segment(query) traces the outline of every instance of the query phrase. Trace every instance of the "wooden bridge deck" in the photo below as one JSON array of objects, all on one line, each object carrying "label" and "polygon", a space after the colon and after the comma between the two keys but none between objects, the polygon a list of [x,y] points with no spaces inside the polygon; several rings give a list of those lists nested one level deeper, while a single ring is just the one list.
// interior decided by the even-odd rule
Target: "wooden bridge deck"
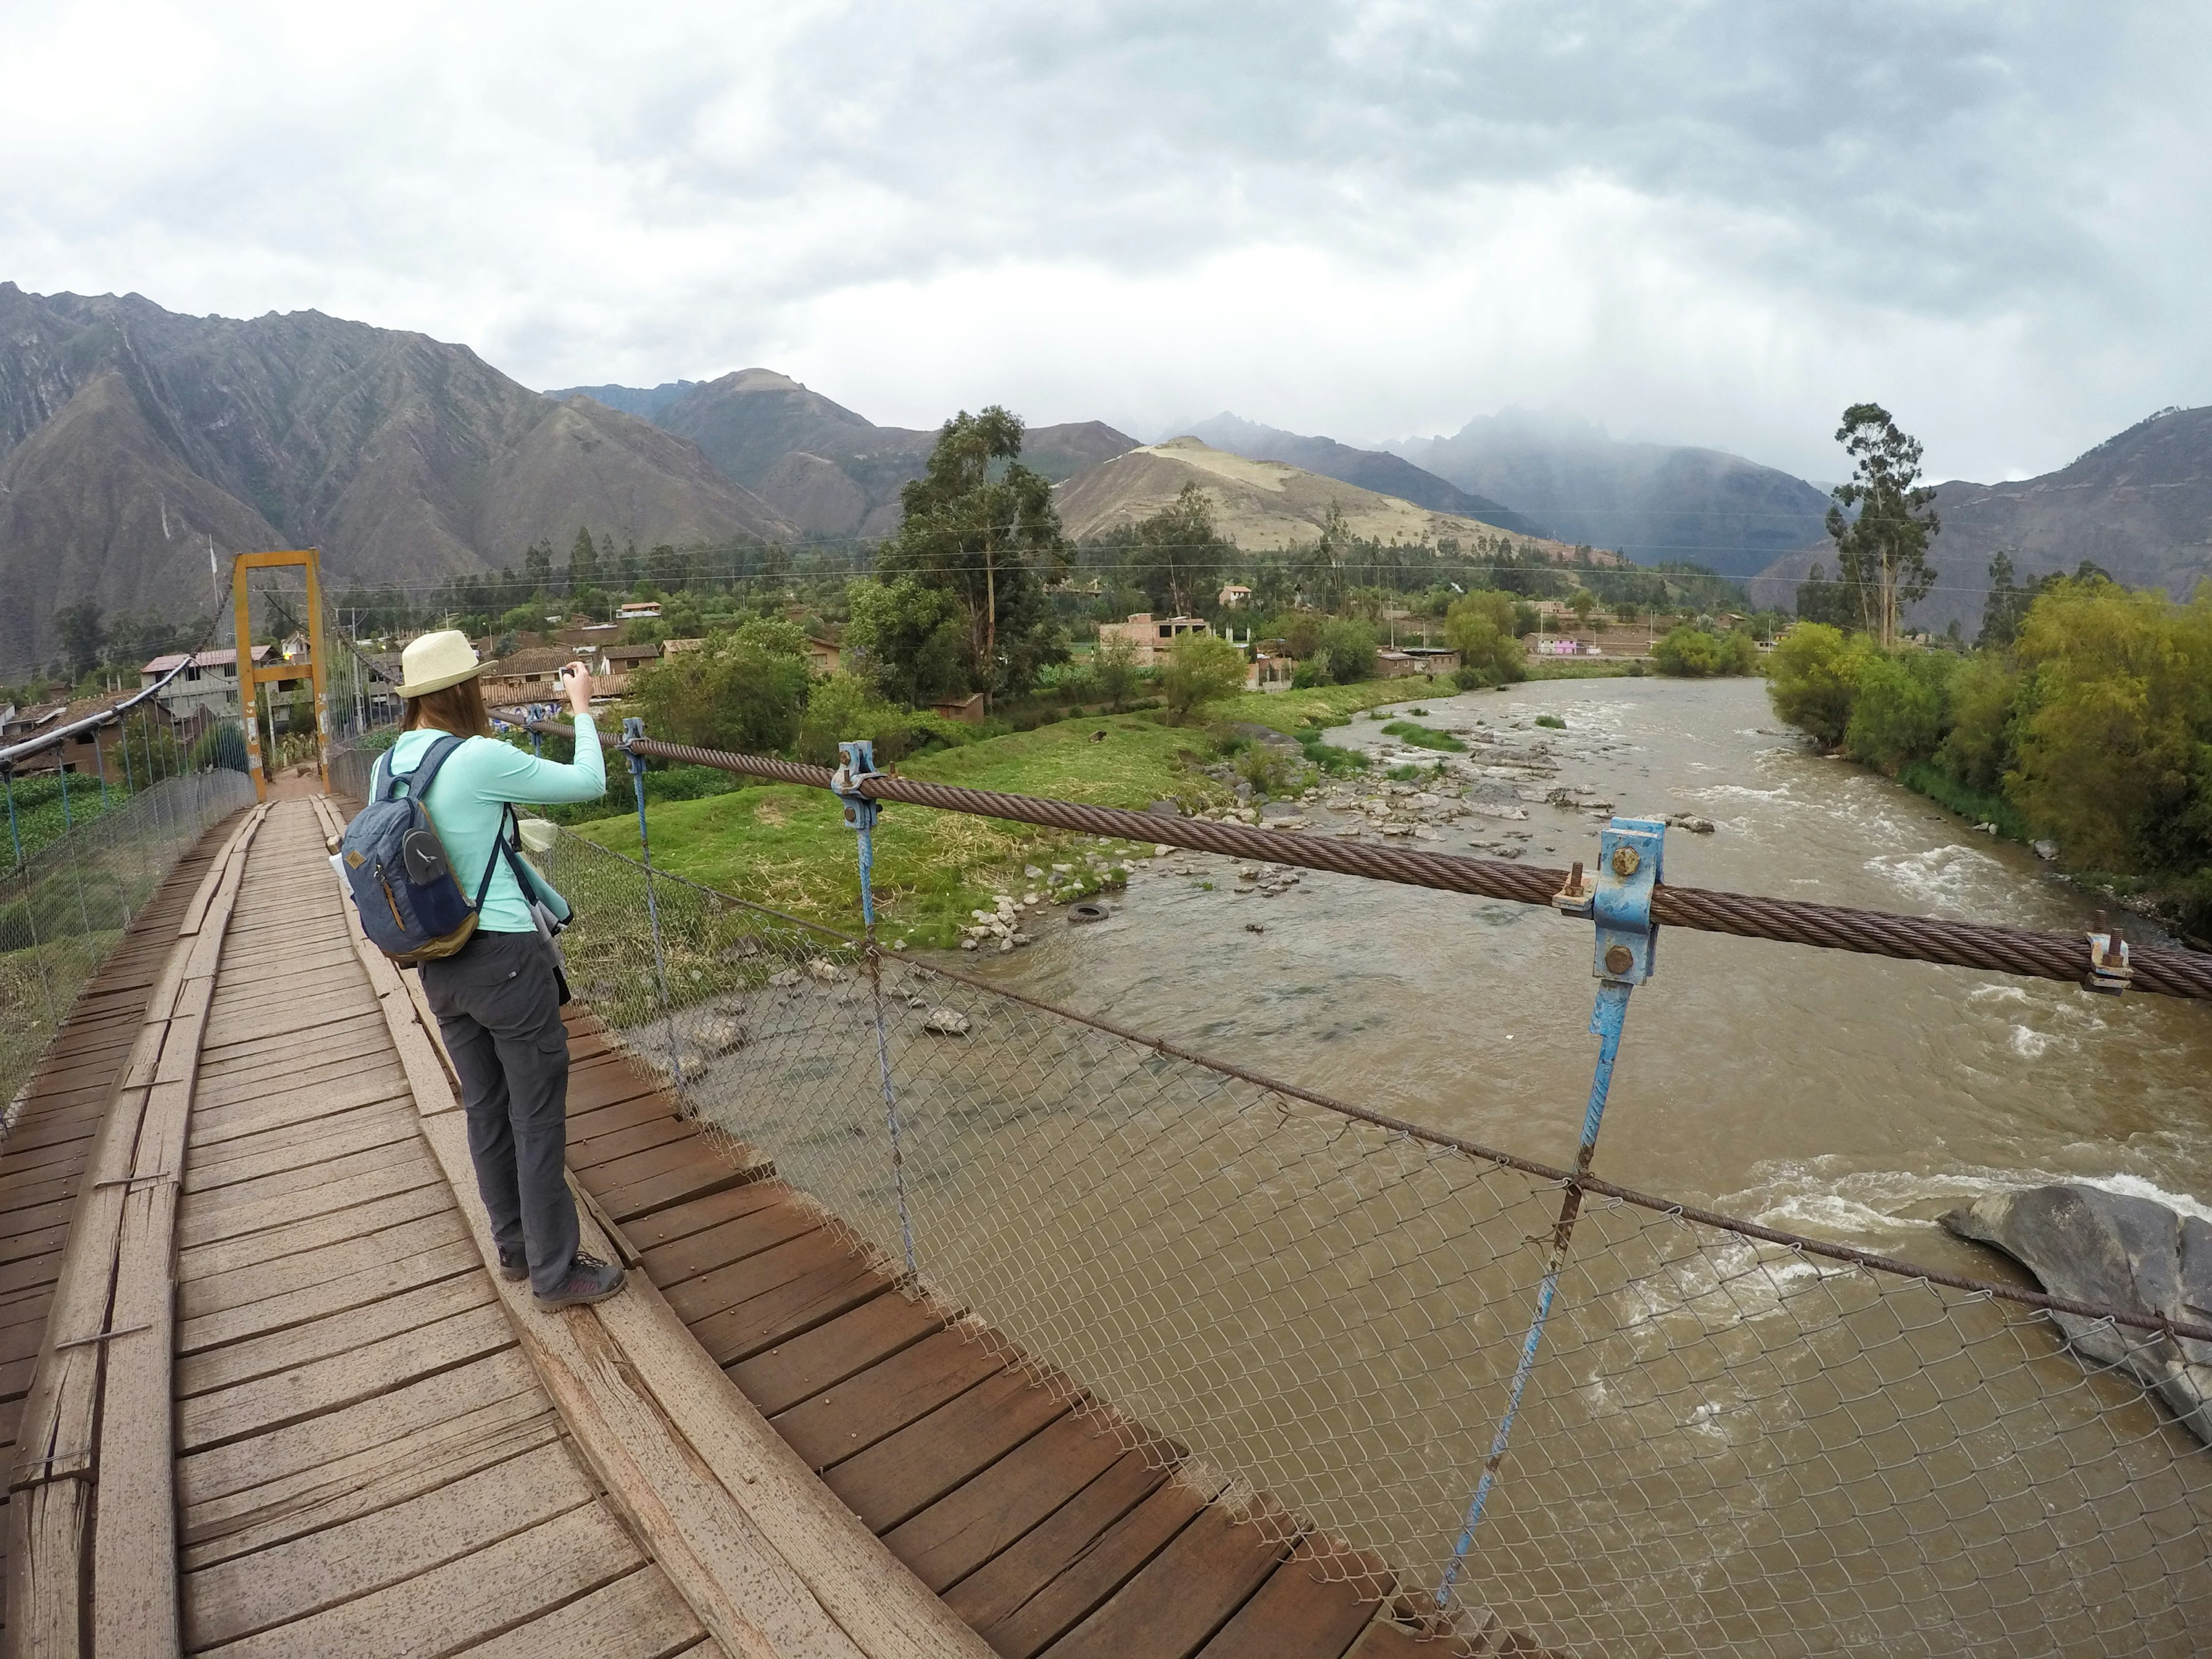
[{"label": "wooden bridge deck", "polygon": [[1389,1615],[1413,1611],[1380,1565],[1350,1584],[1311,1571],[1311,1545],[1195,1462],[1159,1468],[951,1310],[915,1301],[750,1150],[705,1133],[586,1008],[571,1007],[570,1160],[592,1243],[633,1266],[633,1289],[598,1308],[548,1316],[494,1274],[451,1082],[414,985],[363,945],[323,856],[328,805],[291,800],[211,836],[151,902],[52,1048],[0,1154],[0,1422],[13,1446],[6,1653],[665,1655],[1334,1659],[1535,1651],[1476,1615],[1455,1638],[1417,1642]]}]

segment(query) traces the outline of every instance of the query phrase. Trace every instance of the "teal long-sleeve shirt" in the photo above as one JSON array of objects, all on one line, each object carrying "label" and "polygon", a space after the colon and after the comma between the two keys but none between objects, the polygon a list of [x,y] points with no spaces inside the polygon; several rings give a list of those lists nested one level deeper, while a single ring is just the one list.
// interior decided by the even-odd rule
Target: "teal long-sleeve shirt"
[{"label": "teal long-sleeve shirt", "polygon": [[[605,763],[592,716],[575,716],[575,759],[566,764],[538,757],[495,738],[470,738],[444,762],[423,800],[462,890],[472,898],[495,851],[495,842],[507,805],[579,802],[601,798],[605,791]],[[536,931],[512,867],[501,857],[488,889],[477,925],[483,931],[520,933]],[[421,728],[402,734],[390,750],[388,766],[402,778],[415,768],[442,732]]]}]

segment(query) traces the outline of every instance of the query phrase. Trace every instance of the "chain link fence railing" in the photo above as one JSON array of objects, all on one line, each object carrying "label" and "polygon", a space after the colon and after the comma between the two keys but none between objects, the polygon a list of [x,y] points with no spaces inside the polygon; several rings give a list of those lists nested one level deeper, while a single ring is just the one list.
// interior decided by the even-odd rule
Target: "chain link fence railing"
[{"label": "chain link fence railing", "polygon": [[131,921],[184,854],[216,822],[254,800],[248,775],[219,767],[161,778],[73,828],[0,877],[0,1102],[13,1103],[83,988],[99,970]]},{"label": "chain link fence railing", "polygon": [[[563,939],[574,988],[710,1122],[762,1152],[886,1262],[981,1322],[1131,1441],[1162,1458],[1195,1454],[1249,1485],[1261,1514],[1348,1576],[1388,1567],[1413,1603],[1430,1607],[1450,1564],[1522,1342],[1561,1203],[1559,1172],[1392,1126],[894,953],[881,957],[879,992],[863,942],[668,877],[564,831],[543,864],[580,918]],[[2093,1360],[2041,1311],[1999,1292],[1850,1262],[1675,1206],[1589,1193],[1507,1458],[1451,1597],[1550,1649],[1602,1655],[2176,1655],[2201,1651],[2212,1616],[2212,1455],[2147,1392],[2134,1364]],[[2212,1346],[2107,1323],[2105,1346],[2149,1371]]]}]

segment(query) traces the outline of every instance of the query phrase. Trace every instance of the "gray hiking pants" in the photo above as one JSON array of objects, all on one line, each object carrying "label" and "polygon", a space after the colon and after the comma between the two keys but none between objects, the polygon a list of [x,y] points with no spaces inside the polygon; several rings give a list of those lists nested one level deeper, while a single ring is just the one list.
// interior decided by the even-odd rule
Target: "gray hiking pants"
[{"label": "gray hiking pants", "polygon": [[478,1188],[501,1254],[524,1254],[534,1291],[550,1295],[565,1279],[579,1243],[578,1216],[565,1180],[565,1126],[568,1055],[553,952],[537,933],[479,933],[455,956],[421,964],[420,979],[461,1082],[468,1139]]}]

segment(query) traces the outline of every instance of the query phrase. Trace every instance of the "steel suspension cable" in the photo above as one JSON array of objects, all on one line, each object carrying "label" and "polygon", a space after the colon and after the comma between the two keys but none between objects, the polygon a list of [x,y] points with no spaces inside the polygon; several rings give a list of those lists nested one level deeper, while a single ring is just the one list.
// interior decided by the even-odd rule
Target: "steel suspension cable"
[{"label": "steel suspension cable", "polygon": [[[1159,844],[1531,905],[1547,906],[1571,878],[1566,870],[1358,843],[1257,827],[962,787],[879,774],[861,781],[867,797],[1099,836]],[[1656,923],[1705,932],[2080,983],[2092,972],[2092,950],[2086,937],[1662,884],[1654,892],[1651,914]],[[833,776],[827,768],[639,738],[627,746],[636,755],[828,791]],[[2212,1000],[2212,955],[2130,945],[2132,988],[2187,999]],[[565,722],[530,721],[530,731],[574,735]]]}]

